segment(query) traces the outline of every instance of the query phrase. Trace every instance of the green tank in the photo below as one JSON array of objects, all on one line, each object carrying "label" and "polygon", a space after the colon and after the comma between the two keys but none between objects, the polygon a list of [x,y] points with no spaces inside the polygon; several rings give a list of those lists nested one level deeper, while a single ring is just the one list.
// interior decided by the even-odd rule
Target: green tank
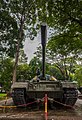
[{"label": "green tank", "polygon": [[77,86],[78,85],[74,82],[65,81],[61,81],[56,79],[52,76],[48,75],[45,74],[45,55],[46,39],[46,34],[47,30],[46,29],[46,25],[41,25],[41,36],[42,52],[42,74],[41,76],[39,71],[38,69],[37,74],[32,80],[25,82],[16,82],[13,84],[12,84],[11,88],[13,101],[15,105],[19,106],[20,105],[25,105],[29,103],[30,102],[35,101],[35,100],[44,98],[45,94],[47,94],[48,98],[52,100],[54,102],[52,103],[54,107],[54,103],[56,102],[61,103],[72,106],[74,105],[78,97]]}]

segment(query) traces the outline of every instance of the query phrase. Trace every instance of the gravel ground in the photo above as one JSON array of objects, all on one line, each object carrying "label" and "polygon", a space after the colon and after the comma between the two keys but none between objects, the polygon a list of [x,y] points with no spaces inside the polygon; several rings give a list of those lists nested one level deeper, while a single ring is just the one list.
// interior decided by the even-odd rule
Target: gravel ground
[{"label": "gravel ground", "polygon": [[[29,109],[26,109],[22,108],[24,109],[14,108],[0,108],[0,120],[14,120],[12,119],[17,120],[45,120],[44,115],[45,117],[44,113],[44,109],[40,110],[34,109],[33,110],[31,109],[27,110]],[[82,100],[80,99],[78,99],[74,107],[74,109],[66,109],[68,108],[61,109],[49,110],[48,108],[48,120],[82,120]],[[13,102],[11,98],[7,100],[7,106],[8,105],[13,105]],[[0,101],[0,105],[4,105],[6,101],[6,100],[2,100],[4,101]]]}]

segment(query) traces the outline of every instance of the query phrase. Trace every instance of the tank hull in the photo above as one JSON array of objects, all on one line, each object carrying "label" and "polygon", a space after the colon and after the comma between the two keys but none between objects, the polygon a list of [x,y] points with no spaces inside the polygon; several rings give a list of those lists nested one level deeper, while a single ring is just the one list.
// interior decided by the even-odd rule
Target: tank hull
[{"label": "tank hull", "polygon": [[63,91],[29,91],[27,92],[27,96],[29,96],[31,98],[35,98],[40,99],[44,98],[44,97],[46,93],[48,97],[51,98],[62,98],[63,94]]},{"label": "tank hull", "polygon": [[21,82],[13,85],[12,88],[12,97],[15,105],[19,106],[23,106],[23,105],[25,106],[29,101],[29,103],[39,99],[42,100],[44,100],[42,99],[46,96],[44,95],[47,94],[49,100],[52,99],[54,103],[55,102],[60,102],[61,105],[61,103],[63,104],[73,106],[75,103],[78,97],[78,95],[77,91],[76,86],[75,86],[71,83],[70,82],[71,87],[69,87],[69,83],[67,87],[67,82],[65,87],[65,82],[63,88],[62,85],[59,81],[40,81],[42,82],[38,81],[40,82],[34,82],[23,84]]}]

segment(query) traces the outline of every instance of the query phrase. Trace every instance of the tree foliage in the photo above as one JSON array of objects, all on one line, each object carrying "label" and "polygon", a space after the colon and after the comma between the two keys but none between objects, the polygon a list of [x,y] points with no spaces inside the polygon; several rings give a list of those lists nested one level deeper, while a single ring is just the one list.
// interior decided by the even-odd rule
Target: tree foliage
[{"label": "tree foliage", "polygon": [[23,64],[18,65],[17,70],[17,81],[23,81],[23,82],[27,80],[30,80],[31,78],[30,73],[31,75],[30,70],[30,68],[28,64],[27,63],[23,63]]},{"label": "tree foliage", "polygon": [[0,61],[1,64],[0,69],[0,83],[6,92],[7,91],[9,90],[11,86],[11,82],[13,71],[13,63],[12,59],[8,58],[7,59]]},{"label": "tree foliage", "polygon": [[[68,79],[68,74],[70,75],[69,71],[71,72],[73,68],[74,65],[73,64],[77,62],[79,60],[81,60],[82,48],[82,40],[81,42],[82,34],[82,1],[76,0],[77,1],[71,0],[55,0],[56,1],[52,0],[50,6],[52,6],[50,10],[48,6],[48,14],[50,13],[51,15],[46,18],[48,18],[47,21],[48,25],[54,28],[55,29],[54,32],[55,34],[55,30],[57,30],[57,34],[55,35],[54,33],[50,40],[48,44],[49,49],[50,49],[53,54],[50,55],[53,55],[55,59],[54,59],[58,66],[59,64],[62,65],[63,65],[65,75],[66,77],[66,74]],[[73,62],[70,61],[72,60]],[[61,68],[60,65],[59,67]],[[49,4],[49,1],[48,2]]]},{"label": "tree foliage", "polygon": [[37,69],[40,69],[41,72],[42,68],[42,63],[39,58],[35,57],[30,61],[29,65],[31,74],[31,78],[32,78],[37,75],[36,74]]},{"label": "tree foliage", "polygon": [[77,81],[79,86],[82,86],[82,67],[81,66],[77,67],[77,69],[75,71],[75,78]]},{"label": "tree foliage", "polygon": [[16,43],[15,39],[17,38],[17,23],[16,22],[12,17],[9,12],[9,9],[8,4],[5,4],[7,3],[3,0],[1,0],[0,3],[0,58],[2,55],[6,57],[7,56],[13,57],[16,51]]},{"label": "tree foliage", "polygon": [[[70,75],[69,71],[71,72],[73,71],[74,61],[75,63],[78,57],[79,62],[82,58],[81,59],[82,49],[82,1],[80,0],[47,0],[49,1],[43,0],[39,0],[41,1],[35,0],[34,1],[28,0],[1,0],[0,3],[0,29],[1,27],[0,34],[0,58],[4,59],[5,58],[8,56],[16,58],[15,59],[14,72],[13,77],[13,81],[16,81],[16,68],[18,64],[18,59],[20,55],[20,49],[23,48],[23,40],[24,42],[26,36],[33,40],[37,33],[37,29],[38,29],[41,22],[46,22],[50,27],[54,28],[54,33],[50,40],[48,44],[49,49],[47,52],[47,60],[48,62],[51,58],[56,64],[56,67],[61,70],[62,75],[65,74],[64,76],[66,76],[68,74]],[[30,62],[30,71],[34,73],[35,74],[36,69],[39,63],[41,68],[41,64],[40,61],[38,59],[34,58],[35,59]],[[38,58],[40,57],[41,51],[39,50],[38,54]],[[55,36],[55,32],[56,30],[57,34]],[[28,67],[26,68],[25,66],[25,69],[28,69]],[[19,67],[19,69],[21,68],[23,67]]]}]

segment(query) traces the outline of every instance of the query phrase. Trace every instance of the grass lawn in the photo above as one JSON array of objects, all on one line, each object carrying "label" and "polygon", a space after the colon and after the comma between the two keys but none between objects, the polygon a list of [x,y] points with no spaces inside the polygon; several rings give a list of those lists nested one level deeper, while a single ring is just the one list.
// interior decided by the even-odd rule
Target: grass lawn
[{"label": "grass lawn", "polygon": [[5,93],[0,93],[0,100],[6,99],[5,98],[7,94]]}]

